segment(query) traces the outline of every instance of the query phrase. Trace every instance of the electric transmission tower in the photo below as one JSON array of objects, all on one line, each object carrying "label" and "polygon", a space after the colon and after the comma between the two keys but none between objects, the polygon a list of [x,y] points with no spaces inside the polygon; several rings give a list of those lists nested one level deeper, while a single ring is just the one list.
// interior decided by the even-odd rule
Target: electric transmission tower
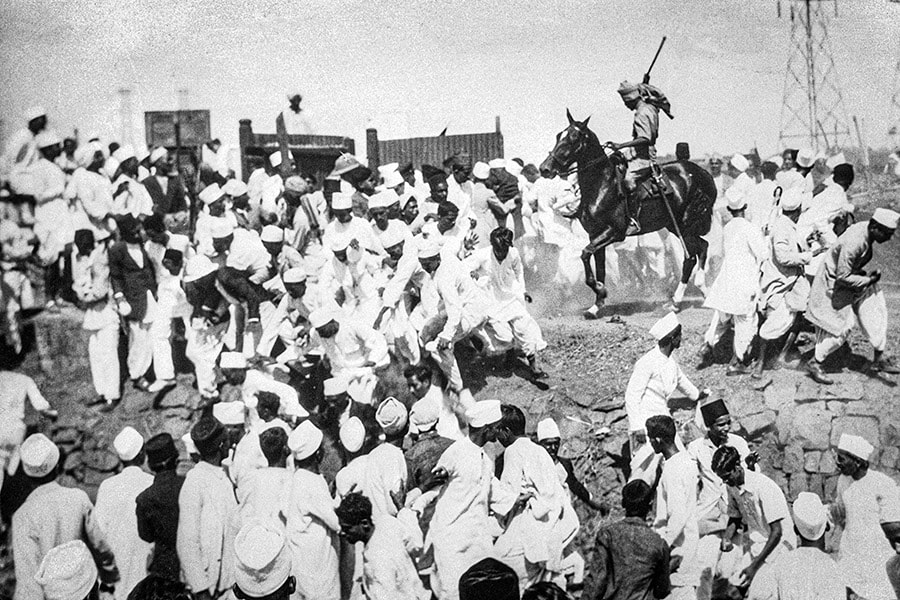
[{"label": "electric transmission tower", "polygon": [[[779,143],[781,147],[810,147],[816,152],[837,149],[851,145],[851,127],[837,77],[837,73],[828,32],[828,25],[831,11],[837,12],[836,0],[787,0],[791,27],[791,51],[787,65],[780,124]],[[778,11],[781,16],[781,4],[779,0]]]}]

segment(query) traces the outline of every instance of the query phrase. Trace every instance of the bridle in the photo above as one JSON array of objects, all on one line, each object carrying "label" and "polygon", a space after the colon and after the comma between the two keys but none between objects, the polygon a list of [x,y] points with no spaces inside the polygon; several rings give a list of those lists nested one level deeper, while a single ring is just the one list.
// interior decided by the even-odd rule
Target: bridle
[{"label": "bridle", "polygon": [[[565,178],[573,173],[577,173],[581,168],[585,168],[599,163],[608,158],[605,153],[599,157],[581,164],[576,163],[574,167],[564,165],[555,152],[559,145],[559,138],[571,128],[573,128],[579,133],[577,143],[571,151],[571,155],[576,156],[581,153],[585,146],[587,136],[585,132],[577,126],[571,125],[556,135],[557,142],[557,146],[547,154],[554,167],[558,169],[557,174],[561,177]],[[618,152],[608,143],[602,147],[612,149],[614,154]]]}]

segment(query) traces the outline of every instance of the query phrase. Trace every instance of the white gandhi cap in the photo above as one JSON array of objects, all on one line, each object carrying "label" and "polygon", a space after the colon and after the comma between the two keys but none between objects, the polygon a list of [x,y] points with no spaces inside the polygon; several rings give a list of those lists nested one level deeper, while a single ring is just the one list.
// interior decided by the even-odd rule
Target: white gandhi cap
[{"label": "white gandhi cap", "polygon": [[44,600],[85,600],[97,581],[98,573],[93,557],[84,542],[80,540],[75,540],[57,546],[49,550],[41,562],[38,571],[34,576],[35,581],[41,586]]},{"label": "white gandhi cap", "polygon": [[340,441],[344,448],[349,452],[357,452],[361,449],[365,439],[365,428],[362,422],[358,417],[355,416],[348,419],[340,428],[339,435]]},{"label": "white gandhi cap", "polygon": [[900,220],[900,213],[886,208],[878,208],[873,212],[872,220],[889,229],[896,229]]},{"label": "white gandhi cap", "polygon": [[255,598],[267,596],[278,590],[285,582],[291,574],[291,554],[285,543],[284,533],[276,525],[260,520],[251,520],[241,528],[234,540],[234,547],[236,563],[235,582],[238,588],[248,596]]},{"label": "white gandhi cap", "polygon": [[825,532],[828,521],[827,511],[821,500],[817,494],[808,492],[801,492],[793,504],[793,521],[800,535],[804,538],[811,541],[818,540]]},{"label": "white gandhi cap", "polygon": [[121,461],[131,461],[140,453],[144,445],[144,440],[140,433],[131,426],[127,426],[113,439],[113,446]]},{"label": "white gandhi cap", "polygon": [[288,446],[296,460],[302,460],[312,456],[320,447],[323,437],[322,431],[315,426],[311,421],[307,420],[300,423],[288,436]]},{"label": "white gandhi cap", "polygon": [[28,437],[22,444],[19,451],[24,473],[30,477],[39,478],[48,475],[57,465],[60,455],[59,449],[51,440],[41,433],[36,433]]},{"label": "white gandhi cap", "polygon": [[555,421],[550,418],[545,418],[538,423],[537,428],[537,437],[538,441],[557,438],[561,437],[560,431]]},{"label": "white gandhi cap", "polygon": [[875,448],[866,440],[860,436],[844,433],[841,434],[838,445],[838,449],[849,453],[863,460],[868,461]]},{"label": "white gandhi cap", "polygon": [[656,340],[661,340],[674,331],[680,324],[676,314],[673,312],[669,312],[655,324],[651,328],[649,332]]},{"label": "white gandhi cap", "polygon": [[500,421],[502,417],[501,404],[500,400],[484,400],[475,403],[465,414],[470,426],[475,427],[483,427]]}]

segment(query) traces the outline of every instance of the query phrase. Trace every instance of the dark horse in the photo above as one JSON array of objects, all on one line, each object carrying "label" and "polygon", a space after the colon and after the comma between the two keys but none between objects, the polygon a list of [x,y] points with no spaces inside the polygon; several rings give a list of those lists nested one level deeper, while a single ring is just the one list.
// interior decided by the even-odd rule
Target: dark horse
[{"label": "dark horse", "polygon": [[[576,165],[581,198],[577,215],[590,239],[581,256],[585,271],[585,282],[596,294],[596,303],[584,313],[589,318],[596,317],[607,295],[605,284],[605,250],[607,246],[625,240],[629,222],[625,209],[620,166],[625,164],[625,158],[615,150],[609,157],[595,134],[587,127],[590,117],[582,122],[575,121],[567,109],[569,126],[557,136],[556,145],[542,164],[541,171],[547,170],[553,174],[571,172],[572,164]],[[700,237],[709,232],[713,205],[717,192],[713,178],[707,171],[690,161],[678,161],[661,166],[674,192],[668,198],[677,227],[658,192],[642,200],[639,222],[643,234],[664,228],[681,237],[686,250],[680,282],[672,302],[677,305],[698,259],[701,265],[705,262],[707,242]],[[595,265],[592,270],[590,261],[593,256]]]}]

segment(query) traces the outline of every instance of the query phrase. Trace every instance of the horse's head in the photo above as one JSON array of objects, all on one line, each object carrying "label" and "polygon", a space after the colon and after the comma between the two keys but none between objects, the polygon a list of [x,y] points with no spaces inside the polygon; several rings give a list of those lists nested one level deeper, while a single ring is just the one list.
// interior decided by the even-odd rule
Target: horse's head
[{"label": "horse's head", "polygon": [[556,144],[547,157],[541,164],[540,169],[542,174],[549,173],[550,177],[560,173],[568,172],[573,164],[577,161],[577,158],[593,135],[587,127],[590,117],[581,122],[575,120],[567,108],[566,112],[569,123],[568,127],[556,135]]}]

